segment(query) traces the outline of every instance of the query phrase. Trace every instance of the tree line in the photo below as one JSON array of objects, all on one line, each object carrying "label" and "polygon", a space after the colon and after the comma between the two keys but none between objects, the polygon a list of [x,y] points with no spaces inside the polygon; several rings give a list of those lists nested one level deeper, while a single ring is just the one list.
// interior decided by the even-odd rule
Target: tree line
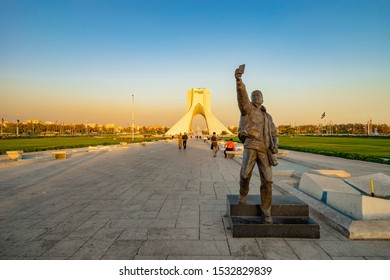
[{"label": "tree line", "polygon": [[300,126],[282,125],[278,126],[279,133],[284,134],[352,134],[356,135],[363,134],[390,134],[390,126],[387,124],[373,124],[371,129],[369,129],[367,124],[355,123],[350,123],[346,124],[338,124],[316,125],[298,125]]},{"label": "tree line", "polygon": [[[133,130],[131,126],[123,128],[111,125],[89,124],[72,124],[56,123],[31,122],[17,123],[8,122],[6,123],[0,123],[2,136],[13,135],[34,136],[47,135],[51,136],[60,135],[97,135],[104,134],[127,133],[132,133]],[[387,124],[373,124],[370,130],[366,124],[356,123],[349,123],[347,124],[310,125],[300,125],[296,126],[288,125],[279,125],[278,130],[281,135],[302,134],[351,134],[355,135],[362,134],[390,134],[390,126]],[[134,129],[135,133],[144,134],[165,134],[169,129],[169,127],[161,126],[138,126]],[[237,127],[232,127],[230,128],[233,133],[237,133],[238,131]],[[202,132],[206,135],[206,130]]]},{"label": "tree line", "polygon": [[[121,128],[121,127],[111,125],[89,124],[74,124],[54,123],[32,122],[17,123],[8,122],[6,123],[0,123],[2,136],[12,135],[33,136],[45,136],[68,135],[96,135],[105,134],[128,133],[132,133],[133,129],[132,127]],[[162,126],[146,126],[138,127],[138,126],[134,128],[135,133],[144,134],[163,134],[170,128]]]}]

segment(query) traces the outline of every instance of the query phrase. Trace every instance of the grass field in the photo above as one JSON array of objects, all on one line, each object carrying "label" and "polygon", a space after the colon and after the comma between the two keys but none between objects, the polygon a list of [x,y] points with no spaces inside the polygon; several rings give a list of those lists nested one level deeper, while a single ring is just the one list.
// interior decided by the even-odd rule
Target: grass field
[{"label": "grass field", "polygon": [[[279,148],[284,149],[307,152],[333,156],[351,159],[361,160],[381,163],[390,164],[390,138],[370,137],[360,137],[356,136],[346,137],[297,136],[292,137],[288,136],[279,137]],[[236,142],[239,138],[235,138]]]},{"label": "grass field", "polygon": [[328,155],[352,159],[362,160],[383,163],[390,164],[390,138],[368,137],[325,137],[303,136],[296,136],[294,137],[280,137],[279,142],[280,148]]},{"label": "grass field", "polygon": [[[22,150],[25,152],[30,152],[39,151],[60,149],[71,148],[76,148],[92,146],[101,145],[111,145],[118,144],[121,142],[132,142],[130,138],[124,138],[112,136],[105,137],[58,137],[32,138],[10,139],[0,139],[0,154],[4,154],[10,150]],[[133,142],[149,141],[154,139],[135,138]]]},{"label": "grass field", "polygon": [[[368,137],[330,137],[308,136],[299,136],[289,137],[279,137],[279,148],[284,149],[314,153],[333,156],[381,163],[390,164],[390,138]],[[130,142],[131,138],[124,138],[111,136],[105,137],[57,137],[39,138],[17,139],[0,139],[0,154],[4,154],[10,150],[22,150],[26,152],[71,148],[75,148],[99,145],[109,145],[118,144],[121,142]],[[144,141],[144,138],[136,138],[134,142]],[[240,141],[235,136],[234,141]],[[156,140],[150,138],[149,140]]]}]

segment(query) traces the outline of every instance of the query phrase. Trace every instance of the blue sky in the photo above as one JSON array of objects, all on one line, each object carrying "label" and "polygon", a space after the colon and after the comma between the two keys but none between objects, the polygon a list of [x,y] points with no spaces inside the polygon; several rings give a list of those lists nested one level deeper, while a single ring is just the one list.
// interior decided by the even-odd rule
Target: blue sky
[{"label": "blue sky", "polygon": [[[210,88],[213,113],[226,125],[237,124],[239,117],[235,93],[234,69],[240,64],[246,63],[246,72],[243,78],[249,92],[258,88],[263,91],[266,106],[278,124],[298,124],[366,122],[371,118],[374,123],[390,123],[390,1],[299,1],[280,0],[268,1],[185,1],[82,1],[38,1],[0,0],[0,115],[6,119],[35,119],[65,122],[81,122],[116,123],[128,126],[131,122],[131,94],[135,97],[135,122],[139,125],[159,124],[172,126],[185,112],[187,90],[194,87]],[[202,126],[205,122],[198,116],[195,122]],[[323,121],[319,119],[325,110],[327,115]]]}]

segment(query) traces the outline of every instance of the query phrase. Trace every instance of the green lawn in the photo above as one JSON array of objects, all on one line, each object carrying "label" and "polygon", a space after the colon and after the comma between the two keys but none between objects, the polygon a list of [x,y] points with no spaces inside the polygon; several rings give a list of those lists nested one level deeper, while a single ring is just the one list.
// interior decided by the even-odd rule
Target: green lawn
[{"label": "green lawn", "polygon": [[[294,150],[327,155],[360,160],[390,164],[390,157],[390,138],[370,137],[360,137],[356,136],[344,137],[308,136],[296,136],[292,137],[288,136],[281,136],[279,139],[279,147],[282,149]],[[238,137],[233,140],[237,141]]]},{"label": "green lawn", "polygon": [[[309,136],[297,136],[293,137],[283,136],[279,138],[279,147],[282,149],[294,150],[347,158],[390,164],[390,154],[390,138],[368,137],[331,137]],[[130,142],[131,138],[124,138],[112,136],[104,137],[55,137],[39,138],[17,139],[0,139],[0,154],[4,154],[9,150],[21,150],[28,152],[58,149],[84,147],[98,145],[107,145],[118,144],[121,142]],[[144,138],[136,138],[134,142],[144,141]],[[239,141],[236,136],[233,141]],[[148,140],[156,140],[150,137]],[[223,138],[227,140],[230,138]]]},{"label": "green lawn", "polygon": [[296,136],[294,137],[279,137],[279,147],[285,149],[309,152],[352,159],[362,160],[390,164],[390,160],[385,160],[390,158],[390,138],[368,137],[329,137],[307,136]]},{"label": "green lawn", "polygon": [[[70,148],[76,148],[92,146],[99,145],[109,145],[118,144],[121,142],[131,142],[131,138],[124,138],[112,136],[108,136],[106,137],[56,137],[34,138],[6,139],[0,139],[0,154],[4,154],[10,150],[22,150],[25,152],[29,152],[59,149]],[[147,139],[141,138],[135,138],[134,142],[148,141],[152,140],[151,138]]]}]

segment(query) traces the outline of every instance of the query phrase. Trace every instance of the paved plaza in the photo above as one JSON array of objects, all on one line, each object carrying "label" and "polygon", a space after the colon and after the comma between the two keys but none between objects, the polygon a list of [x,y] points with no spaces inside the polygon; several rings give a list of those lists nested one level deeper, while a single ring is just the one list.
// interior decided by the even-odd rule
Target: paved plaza
[{"label": "paved plaza", "polygon": [[[157,142],[143,146],[135,143],[125,148],[113,147],[109,150],[89,152],[84,149],[69,151],[67,160],[57,160],[50,158],[41,158],[17,161],[1,160],[0,165],[0,259],[62,259],[88,259],[92,260],[105,259],[284,259],[290,260],[355,259],[390,259],[390,240],[350,240],[317,217],[312,217],[320,226],[321,239],[273,238],[233,238],[226,217],[226,194],[238,194],[240,159],[225,159],[221,151],[214,159],[210,146],[202,141],[190,139],[187,150],[178,150],[176,142]],[[292,185],[297,183],[297,177],[286,176],[285,171],[293,169],[299,173],[311,168],[342,169],[356,176],[380,172],[390,175],[390,167],[386,165],[347,160],[295,152],[289,152],[290,161],[283,161],[274,171],[274,195],[283,195],[287,193],[277,184]],[[252,177],[250,194],[259,194],[259,178],[256,174]]]}]

